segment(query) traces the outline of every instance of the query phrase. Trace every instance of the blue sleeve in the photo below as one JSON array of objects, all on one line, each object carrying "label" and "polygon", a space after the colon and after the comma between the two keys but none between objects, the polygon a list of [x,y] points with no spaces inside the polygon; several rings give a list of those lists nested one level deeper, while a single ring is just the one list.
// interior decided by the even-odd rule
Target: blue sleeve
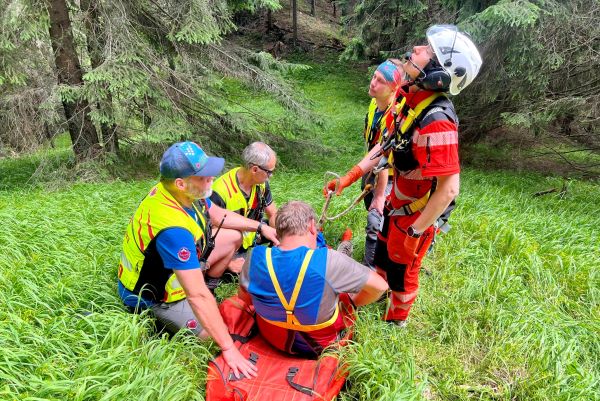
[{"label": "blue sleeve", "polygon": [[323,232],[319,231],[317,234],[317,248],[327,247],[327,245]]},{"label": "blue sleeve", "polygon": [[210,209],[211,205],[212,207],[212,202],[210,198],[205,198],[206,205],[207,209]]},{"label": "blue sleeve", "polygon": [[180,270],[184,270],[200,268],[200,265],[193,236],[188,230],[178,227],[174,227],[163,231],[159,235],[156,240],[156,244],[158,252],[163,261],[165,267],[171,269]]}]

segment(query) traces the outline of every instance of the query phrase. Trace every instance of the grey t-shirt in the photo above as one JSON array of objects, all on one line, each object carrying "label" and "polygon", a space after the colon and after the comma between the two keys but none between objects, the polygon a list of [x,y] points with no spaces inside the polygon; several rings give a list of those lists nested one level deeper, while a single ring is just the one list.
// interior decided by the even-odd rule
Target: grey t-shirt
[{"label": "grey t-shirt", "polygon": [[[367,267],[357,262],[351,258],[334,250],[328,249],[327,256],[325,274],[325,284],[317,318],[317,324],[329,320],[334,312],[338,301],[338,295],[341,293],[357,293],[361,291],[368,279],[371,270]],[[249,270],[251,267],[252,249],[248,253],[240,275],[240,285],[247,291],[249,287]],[[274,293],[273,297],[278,297]]]}]

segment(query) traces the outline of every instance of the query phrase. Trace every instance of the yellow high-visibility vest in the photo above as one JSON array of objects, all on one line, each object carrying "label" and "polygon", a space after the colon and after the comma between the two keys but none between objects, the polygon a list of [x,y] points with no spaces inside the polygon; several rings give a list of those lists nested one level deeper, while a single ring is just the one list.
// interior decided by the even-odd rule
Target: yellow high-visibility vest
[{"label": "yellow high-visibility vest", "polygon": [[150,293],[156,301],[171,302],[181,300],[186,296],[173,271],[165,268],[157,252],[147,253],[152,241],[164,230],[169,228],[178,227],[188,230],[193,236],[199,256],[206,245],[208,215],[204,202],[200,203],[200,210],[194,203],[193,207],[196,213],[196,219],[189,215],[185,210],[165,188],[160,182],[148,194],[142,201],[128,224],[123,242],[123,248],[118,270],[118,277],[125,288],[146,298],[144,294]]},{"label": "yellow high-visibility vest", "polygon": [[[217,193],[225,202],[225,208],[246,217],[248,217],[253,208],[254,202],[259,208],[265,194],[266,188],[266,184],[258,184],[253,186],[247,201],[243,192],[239,186],[236,176],[236,172],[241,168],[237,167],[227,172],[215,180],[212,187],[213,191]],[[245,231],[243,234],[243,241],[242,245],[244,249],[248,249],[253,243],[256,233]]]},{"label": "yellow high-visibility vest", "polygon": [[[375,114],[378,109],[377,103],[375,98],[372,98],[368,111],[366,121],[365,131],[364,135],[368,153],[371,149],[376,143],[380,143],[382,141],[384,132],[387,130],[386,121],[386,116],[390,111],[392,103],[388,106],[381,116],[379,122],[378,137],[375,137],[376,133],[373,129],[373,125],[374,119]],[[391,165],[393,162],[393,156],[390,154],[388,161]],[[393,168],[389,168],[388,171],[389,176],[393,176]]]}]

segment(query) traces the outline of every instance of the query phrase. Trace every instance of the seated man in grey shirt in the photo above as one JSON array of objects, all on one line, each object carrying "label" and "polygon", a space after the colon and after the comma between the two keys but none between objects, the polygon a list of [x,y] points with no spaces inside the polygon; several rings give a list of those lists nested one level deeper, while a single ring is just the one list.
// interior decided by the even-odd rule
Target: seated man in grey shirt
[{"label": "seated man in grey shirt", "polygon": [[338,302],[340,293],[352,293],[351,299],[356,306],[366,305],[377,300],[388,288],[385,280],[365,266],[334,250],[316,247],[317,230],[315,213],[309,205],[299,201],[291,201],[282,206],[277,215],[275,224],[280,245],[272,248],[259,246],[252,249],[243,266],[240,278],[242,293],[247,292],[256,310],[259,330],[264,338],[276,348],[289,353],[311,356],[317,355],[328,345],[338,339],[339,332],[345,328]]}]

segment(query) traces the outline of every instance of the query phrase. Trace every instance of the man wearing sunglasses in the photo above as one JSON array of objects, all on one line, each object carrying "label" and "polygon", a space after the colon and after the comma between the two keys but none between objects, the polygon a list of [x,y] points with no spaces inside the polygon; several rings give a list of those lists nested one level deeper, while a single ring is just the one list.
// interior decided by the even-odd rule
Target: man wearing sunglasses
[{"label": "man wearing sunglasses", "polygon": [[[222,171],[225,159],[207,156],[197,144],[192,142],[180,142],[169,147],[163,156],[160,165],[160,182],[154,186],[140,204],[127,226],[118,271],[118,292],[125,305],[135,311],[149,308],[168,331],[175,332],[181,329],[187,329],[201,338],[212,337],[221,348],[227,362],[236,373],[255,375],[255,366],[243,358],[235,346],[218,310],[215,299],[205,284],[203,269],[210,275],[214,269],[222,273],[235,251],[234,243],[241,240],[243,231],[256,231],[259,225],[257,221],[229,212],[210,202],[211,187],[214,177]],[[261,235],[278,244],[274,228],[264,227]],[[211,224],[220,226],[217,236],[211,234]],[[209,249],[210,242],[214,242],[214,249]]]},{"label": "man wearing sunglasses", "polygon": [[[239,249],[237,256],[230,263],[229,270],[238,274],[244,261],[243,256],[249,248],[257,242],[257,236],[266,225],[274,227],[277,208],[272,197],[269,181],[276,167],[277,159],[276,153],[266,144],[262,142],[253,142],[243,150],[242,155],[243,165],[230,170],[218,178],[213,185],[213,192],[210,198],[213,203],[221,207],[251,219],[259,222],[259,229],[255,232],[244,232],[243,237],[236,245]],[[212,280],[208,286],[218,285],[218,281]],[[265,214],[268,220],[264,222]],[[260,241],[264,236],[260,235]]]},{"label": "man wearing sunglasses", "polygon": [[[457,95],[472,82],[477,75],[482,63],[481,56],[471,39],[452,25],[435,25],[426,30],[427,44],[413,47],[413,51],[406,54],[406,61],[403,66],[405,77],[396,95],[396,103],[386,121],[389,136],[340,179],[338,193],[369,171],[391,154],[394,173],[393,187],[384,209],[384,221],[378,236],[375,255],[375,264],[379,273],[386,278],[391,290],[384,319],[403,328],[418,292],[420,266],[438,228],[437,223],[459,192],[458,121],[453,104],[446,94]],[[325,186],[325,191],[333,189],[337,183],[333,181]]]}]

